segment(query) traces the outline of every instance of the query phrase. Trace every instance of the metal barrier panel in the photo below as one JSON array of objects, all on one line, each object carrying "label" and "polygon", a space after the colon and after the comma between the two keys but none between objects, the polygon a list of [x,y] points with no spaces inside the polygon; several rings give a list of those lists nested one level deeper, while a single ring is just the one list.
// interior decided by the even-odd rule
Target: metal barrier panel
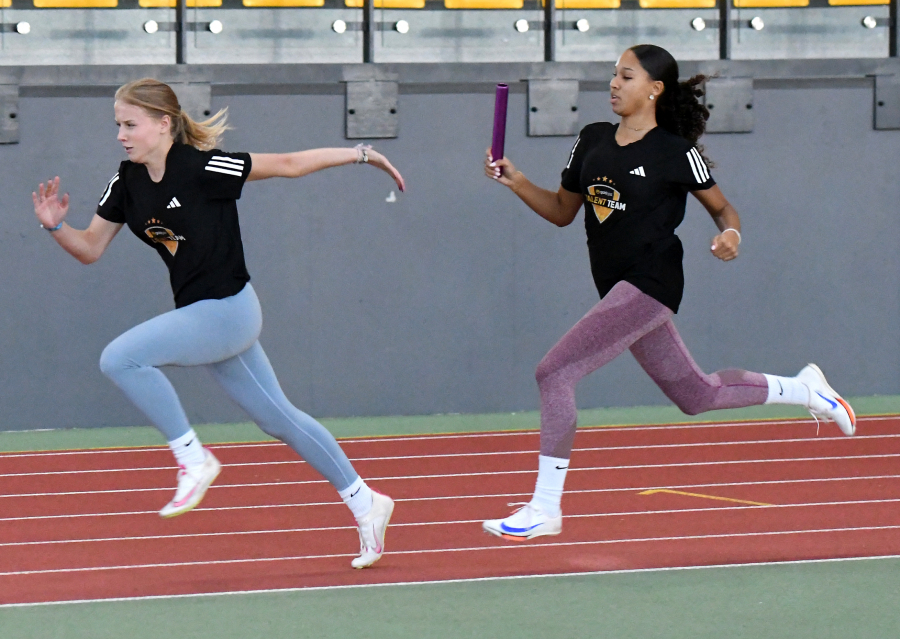
[{"label": "metal barrier panel", "polygon": [[337,20],[352,25],[362,23],[362,10],[335,4],[328,8],[223,8],[219,9],[205,8],[191,9],[188,13],[191,20],[201,25],[217,20],[222,23],[222,32],[215,34],[208,29],[189,32],[186,55],[189,63],[204,64],[329,63],[362,63],[363,32],[358,29],[348,29],[340,34],[332,27]]},{"label": "metal barrier panel", "polygon": [[713,24],[718,18],[718,11],[714,9],[618,10],[557,10],[559,29],[556,35],[558,61],[569,61],[616,60],[625,49],[638,43],[651,42],[669,50],[677,60],[705,60],[718,58],[718,31],[715,27],[698,30],[691,25],[698,17],[708,24]]},{"label": "metal barrier panel", "polygon": [[[399,10],[375,10],[376,19],[383,25],[375,37],[375,61],[383,62],[538,62],[543,60],[543,31],[534,25],[540,25],[543,14],[536,2],[525,2],[525,8],[513,10],[429,10],[421,11]],[[402,34],[395,26],[402,20],[408,24],[408,31]],[[516,25],[521,21],[528,23],[527,31],[517,30]]]},{"label": "metal barrier panel", "polygon": [[[612,61],[628,46],[649,41],[669,49],[678,60],[716,60],[722,55],[744,60],[889,57],[892,44],[891,9],[885,0],[731,0],[735,6],[714,5],[714,0],[554,0],[554,8],[543,6],[543,0],[375,0],[374,8],[364,8],[363,0],[185,0],[183,38],[179,38],[176,0],[0,0],[0,65],[127,64],[163,64],[178,61],[193,64],[218,64],[468,62]],[[116,5],[109,8],[55,8],[87,5]],[[506,9],[480,9],[463,7],[520,6]],[[723,33],[722,17],[729,19],[729,30]],[[811,6],[773,6],[804,3]],[[722,54],[721,41],[729,42]]]},{"label": "metal barrier panel", "polygon": [[[145,32],[143,26],[148,20],[164,24],[174,22],[174,10],[164,8],[98,9],[18,9],[26,3],[18,3],[13,7],[0,11],[4,28],[0,35],[0,65],[55,65],[166,64],[174,61],[175,36],[173,31],[161,31],[151,35]],[[22,29],[24,33],[16,32],[15,27]],[[23,23],[28,25],[27,30],[21,27]]]},{"label": "metal barrier panel", "polygon": [[[888,57],[889,29],[886,23],[889,10],[887,6],[853,6],[849,7],[836,7],[784,9],[763,8],[734,10],[732,14],[736,23],[733,34],[732,59],[828,58],[865,58]],[[875,19],[880,24],[868,29],[862,22],[867,16]]]}]

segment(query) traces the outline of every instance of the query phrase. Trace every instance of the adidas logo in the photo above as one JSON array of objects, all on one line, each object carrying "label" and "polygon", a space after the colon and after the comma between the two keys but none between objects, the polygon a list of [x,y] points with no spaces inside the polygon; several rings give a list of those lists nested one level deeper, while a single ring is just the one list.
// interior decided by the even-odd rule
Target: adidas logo
[{"label": "adidas logo", "polygon": [[172,209],[181,207],[181,205],[177,198],[173,197],[171,201],[169,203],[166,208],[168,209]]},{"label": "adidas logo", "polygon": [[643,166],[639,166],[639,167],[633,170],[629,171],[629,174],[635,175],[643,177],[646,177]]}]

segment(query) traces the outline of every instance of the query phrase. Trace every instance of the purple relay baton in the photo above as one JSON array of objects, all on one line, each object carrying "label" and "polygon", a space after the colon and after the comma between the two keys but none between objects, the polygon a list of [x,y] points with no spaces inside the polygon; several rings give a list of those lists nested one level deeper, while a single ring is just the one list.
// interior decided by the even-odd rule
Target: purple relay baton
[{"label": "purple relay baton", "polygon": [[505,132],[506,126],[508,96],[509,88],[507,84],[498,84],[496,88],[495,107],[491,153],[493,160],[503,159],[504,155]]}]

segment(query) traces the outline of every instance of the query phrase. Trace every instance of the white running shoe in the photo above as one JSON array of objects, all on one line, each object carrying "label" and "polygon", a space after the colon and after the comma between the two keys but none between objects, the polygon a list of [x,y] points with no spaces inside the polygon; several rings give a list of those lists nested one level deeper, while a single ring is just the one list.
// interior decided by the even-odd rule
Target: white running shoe
[{"label": "white running shoe", "polygon": [[352,568],[360,569],[371,566],[380,559],[384,551],[384,541],[387,527],[394,508],[394,501],[389,497],[373,490],[373,502],[372,507],[368,513],[358,521],[358,530],[360,542],[360,555],[351,561]]},{"label": "white running shoe", "polygon": [[834,421],[845,435],[854,435],[856,427],[856,416],[851,406],[834,391],[827,382],[823,372],[814,364],[810,363],[797,374],[796,379],[804,383],[810,390],[810,402],[807,408],[813,416],[821,419]]},{"label": "white running shoe", "polygon": [[174,498],[159,511],[160,516],[166,518],[177,516],[189,511],[199,504],[209,487],[221,471],[221,464],[218,460],[208,449],[204,448],[205,460],[201,465],[190,467],[180,466],[177,476],[178,485]]},{"label": "white running shoe", "polygon": [[[505,519],[493,520],[488,520],[483,523],[483,529],[487,532],[511,541],[525,541],[541,535],[557,535],[561,533],[562,523],[562,516],[550,517],[537,506],[531,503],[527,503],[514,513]],[[519,504],[509,504],[513,506]]]}]

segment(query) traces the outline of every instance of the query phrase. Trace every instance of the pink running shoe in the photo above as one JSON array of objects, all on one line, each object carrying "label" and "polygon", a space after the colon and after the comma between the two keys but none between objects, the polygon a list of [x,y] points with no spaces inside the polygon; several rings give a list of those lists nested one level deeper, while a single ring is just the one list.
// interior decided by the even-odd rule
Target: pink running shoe
[{"label": "pink running shoe", "polygon": [[384,540],[387,527],[394,508],[394,501],[389,497],[373,490],[373,504],[371,510],[362,518],[358,520],[358,529],[360,541],[360,555],[351,562],[353,568],[359,569],[371,566],[380,559],[384,551]]},{"label": "pink running shoe", "polygon": [[177,475],[178,484],[174,498],[158,512],[161,517],[168,518],[180,515],[189,511],[198,505],[203,498],[207,490],[221,471],[221,464],[218,460],[208,449],[204,448],[205,460],[201,465],[190,467],[181,466]]}]

